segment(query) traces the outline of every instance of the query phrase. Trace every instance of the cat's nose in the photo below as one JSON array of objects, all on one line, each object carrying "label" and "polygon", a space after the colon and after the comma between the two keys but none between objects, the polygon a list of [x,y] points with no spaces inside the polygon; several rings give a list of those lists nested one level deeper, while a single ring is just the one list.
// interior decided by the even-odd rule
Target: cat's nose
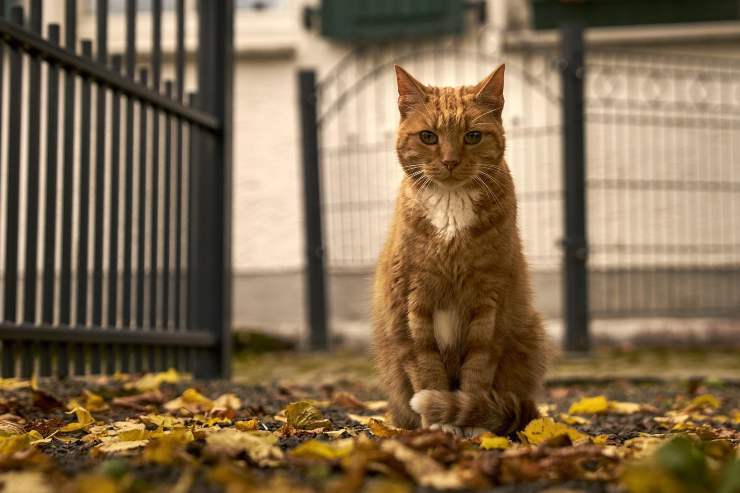
[{"label": "cat's nose", "polygon": [[442,163],[444,167],[451,171],[456,167],[459,165],[459,160],[443,160]]}]

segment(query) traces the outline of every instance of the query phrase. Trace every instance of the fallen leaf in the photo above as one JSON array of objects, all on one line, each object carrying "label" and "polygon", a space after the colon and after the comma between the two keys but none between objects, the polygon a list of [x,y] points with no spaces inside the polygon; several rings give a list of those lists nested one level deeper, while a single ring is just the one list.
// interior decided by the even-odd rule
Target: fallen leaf
[{"label": "fallen leaf", "polygon": [[332,398],[332,402],[334,405],[346,408],[353,408],[362,409],[366,408],[366,405],[354,395],[345,391],[341,391],[334,394]]},{"label": "fallen leaf", "polygon": [[148,374],[133,382],[127,383],[124,388],[133,388],[143,392],[154,390],[159,388],[162,383],[176,383],[189,380],[191,378],[189,374],[179,373],[173,368],[171,368],[164,372]]},{"label": "fallen leaf", "polygon": [[164,409],[170,412],[185,410],[192,414],[211,410],[214,406],[214,402],[201,394],[195,388],[188,388],[177,398],[163,405]]},{"label": "fallen leaf", "polygon": [[510,447],[510,443],[508,438],[494,435],[488,436],[480,436],[480,447],[485,450],[498,449],[505,449]]},{"label": "fallen leaf", "polygon": [[259,467],[275,467],[281,464],[283,457],[283,453],[276,445],[277,437],[266,431],[243,432],[231,429],[227,429],[209,433],[206,437],[206,444],[205,451],[215,457],[227,456],[233,458],[244,452]]},{"label": "fallen leaf", "polygon": [[310,402],[306,401],[299,401],[288,405],[285,410],[285,414],[288,425],[296,429],[303,430],[331,430],[333,427],[332,423],[324,417],[320,410]]},{"label": "fallen leaf", "polygon": [[694,411],[710,409],[714,410],[720,408],[720,403],[719,399],[715,396],[711,394],[703,394],[694,398],[683,412],[685,413],[689,413]]},{"label": "fallen leaf", "polygon": [[4,493],[51,493],[55,490],[44,477],[42,473],[37,471],[13,471],[0,474],[0,490]]},{"label": "fallen leaf", "polygon": [[146,404],[160,404],[163,400],[163,394],[157,389],[145,392],[144,392],[144,393],[121,397],[117,397],[112,400],[112,404],[121,407],[131,408],[140,411],[146,411],[147,409]]},{"label": "fallen leaf", "polygon": [[304,442],[293,449],[290,453],[291,457],[307,459],[319,459],[334,460],[339,459],[348,455],[354,450],[354,441],[350,439],[339,440],[331,442],[325,442],[312,439]]},{"label": "fallen leaf", "polygon": [[426,454],[417,451],[407,446],[396,440],[392,439],[381,442],[380,446],[381,450],[391,455],[403,465],[407,472],[420,486],[438,489],[460,489],[465,488],[466,484],[458,473],[452,469],[448,470],[442,465]]},{"label": "fallen leaf", "polygon": [[559,416],[559,420],[563,422],[568,425],[584,425],[589,423],[589,420],[580,416],[573,415],[561,413]]},{"label": "fallen leaf", "polygon": [[570,407],[568,413],[572,415],[577,414],[598,414],[607,412],[609,408],[609,402],[604,395],[593,397],[585,397],[574,403]]},{"label": "fallen leaf", "polygon": [[370,419],[367,424],[370,431],[375,436],[384,438],[391,437],[406,433],[406,430],[404,430],[387,425],[383,422],[379,420],[375,419]]},{"label": "fallen leaf", "polygon": [[374,420],[384,422],[385,420],[384,416],[379,415],[369,416],[358,415],[350,413],[348,413],[347,416],[354,421],[366,426],[368,425],[370,420]]},{"label": "fallen leaf", "polygon": [[237,421],[234,425],[237,430],[242,431],[253,431],[258,429],[259,422],[256,418],[244,421]]},{"label": "fallen leaf", "polygon": [[530,422],[523,431],[519,433],[520,438],[526,441],[527,443],[536,445],[546,441],[557,437],[561,435],[566,435],[571,439],[573,443],[581,442],[587,440],[588,436],[580,432],[561,423],[556,422],[550,418],[539,418]]},{"label": "fallen leaf", "polygon": [[63,433],[72,432],[82,430],[94,424],[95,420],[91,415],[89,411],[82,407],[78,407],[67,413],[70,414],[74,413],[76,416],[77,422],[70,423],[63,427],[59,431]]}]

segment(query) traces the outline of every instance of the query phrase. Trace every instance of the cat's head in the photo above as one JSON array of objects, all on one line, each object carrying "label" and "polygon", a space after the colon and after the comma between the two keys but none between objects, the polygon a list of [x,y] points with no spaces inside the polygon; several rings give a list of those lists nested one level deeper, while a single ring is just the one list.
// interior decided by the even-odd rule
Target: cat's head
[{"label": "cat's head", "polygon": [[398,105],[401,116],[398,134],[397,147],[398,156],[405,173],[418,183],[435,185],[443,188],[472,187],[487,175],[495,176],[502,161],[505,146],[504,133],[501,117],[504,104],[504,65],[500,66],[477,85],[454,87],[434,87],[425,85],[415,79],[401,67],[395,65],[398,87]]}]

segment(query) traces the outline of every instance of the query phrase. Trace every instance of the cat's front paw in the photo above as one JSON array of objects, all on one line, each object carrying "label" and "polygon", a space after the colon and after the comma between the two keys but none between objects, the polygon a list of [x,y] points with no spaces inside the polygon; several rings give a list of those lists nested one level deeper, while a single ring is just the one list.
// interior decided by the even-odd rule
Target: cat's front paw
[{"label": "cat's front paw", "polygon": [[462,430],[463,436],[467,438],[473,438],[489,431],[485,428],[479,427],[464,427]]}]

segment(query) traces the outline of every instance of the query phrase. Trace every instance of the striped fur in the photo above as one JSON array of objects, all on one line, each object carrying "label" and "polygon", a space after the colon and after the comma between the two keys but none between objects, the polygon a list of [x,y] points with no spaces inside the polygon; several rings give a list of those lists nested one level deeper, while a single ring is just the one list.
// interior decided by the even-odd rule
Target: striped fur
[{"label": "striped fur", "polygon": [[[402,183],[391,228],[376,271],[373,306],[373,341],[378,370],[388,393],[390,418],[399,427],[440,426],[481,427],[503,433],[520,428],[537,413],[534,402],[543,380],[549,354],[541,320],[533,306],[528,269],[517,228],[517,208],[513,181],[504,157],[505,139],[501,114],[503,106],[503,66],[477,85],[451,88],[425,86],[397,67],[400,119],[397,143],[398,159],[406,175]],[[422,131],[432,131],[439,139],[430,145],[419,137]],[[479,143],[465,142],[465,132],[481,132]]]}]

